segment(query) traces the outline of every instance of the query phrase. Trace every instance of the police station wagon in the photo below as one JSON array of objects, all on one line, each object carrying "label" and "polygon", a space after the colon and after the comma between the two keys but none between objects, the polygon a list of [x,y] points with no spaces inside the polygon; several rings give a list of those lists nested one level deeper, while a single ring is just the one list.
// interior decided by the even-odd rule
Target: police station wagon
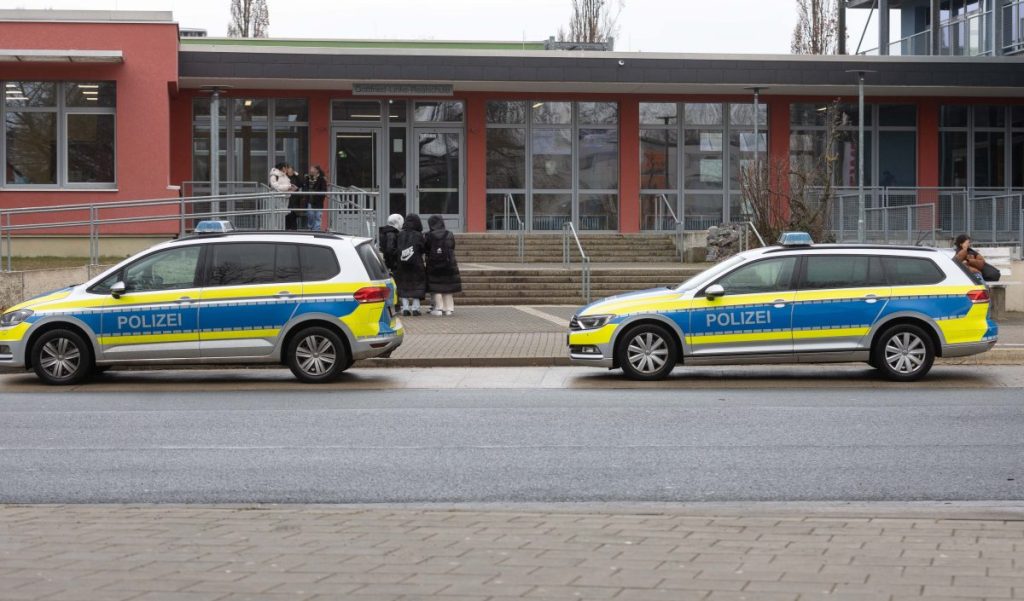
[{"label": "police station wagon", "polygon": [[855,245],[812,245],[807,233],[784,233],[779,245],[741,253],[672,288],[642,291],[608,298],[585,307],[571,319],[568,339],[570,359],[577,364],[621,369],[630,379],[653,380],[665,378],[678,363],[693,365],[726,364],[867,362],[895,381],[914,381],[928,373],[936,357],[960,357],[988,351],[996,343],[998,328],[989,315],[989,291],[949,257],[932,248]]},{"label": "police station wagon", "polygon": [[161,244],[128,259],[87,283],[37,297],[7,310],[0,318],[0,365],[32,368],[42,381],[52,384],[71,384],[114,365],[144,365],[286,363],[299,380],[325,383],[350,367],[355,360],[386,355],[402,344],[403,327],[394,310],[395,286],[369,239],[317,233],[233,233],[192,236]]}]

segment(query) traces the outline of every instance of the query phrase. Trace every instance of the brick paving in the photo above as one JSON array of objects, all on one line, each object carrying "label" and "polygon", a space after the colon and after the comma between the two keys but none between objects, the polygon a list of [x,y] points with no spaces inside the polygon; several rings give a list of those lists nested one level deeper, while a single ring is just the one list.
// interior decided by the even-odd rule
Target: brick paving
[{"label": "brick paving", "polygon": [[372,600],[460,600],[552,599],[808,601],[822,599],[876,600],[927,599],[1024,599],[1024,507],[957,510],[940,506],[915,510],[912,504],[891,509],[801,506],[787,509],[776,506],[717,507],[651,505],[636,508],[510,507],[272,506],[0,506],[0,600],[93,601]]}]

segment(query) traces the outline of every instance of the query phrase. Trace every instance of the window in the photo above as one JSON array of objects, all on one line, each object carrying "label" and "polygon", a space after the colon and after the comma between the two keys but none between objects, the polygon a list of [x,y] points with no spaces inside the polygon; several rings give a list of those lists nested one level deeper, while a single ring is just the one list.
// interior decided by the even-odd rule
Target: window
[{"label": "window", "polygon": [[731,219],[741,219],[750,212],[741,202],[743,168],[751,166],[756,157],[767,158],[767,106],[762,103],[755,108],[753,103],[684,103],[640,102],[639,106],[640,120],[641,203],[641,227],[646,230],[674,229],[677,218],[687,230],[705,229]]},{"label": "window", "polygon": [[300,245],[299,250],[303,281],[319,281],[331,279],[337,275],[340,270],[334,250],[328,247],[305,245]]},{"label": "window", "polygon": [[[288,162],[302,171],[308,163],[309,134],[308,129],[308,101],[304,98],[220,98],[218,137],[220,178],[222,182],[266,182],[272,165],[282,162]],[[207,183],[210,179],[210,97],[198,97],[193,100],[193,180]],[[352,112],[358,114],[361,109],[353,107]]]},{"label": "window", "polygon": [[462,122],[464,117],[464,106],[462,101],[432,101],[430,102],[416,102],[414,108],[414,120],[417,122]]},{"label": "window", "polygon": [[803,289],[820,289],[851,288],[875,286],[884,286],[886,282],[882,269],[880,259],[866,256],[807,256],[805,260],[804,275],[798,288]]},{"label": "window", "polygon": [[275,245],[256,243],[229,243],[213,245],[212,263],[207,286],[244,285],[275,282]]},{"label": "window", "polygon": [[5,167],[0,177],[0,186],[15,187],[28,186],[112,188],[116,181],[115,142],[116,85],[112,82],[48,82],[6,81],[0,88],[0,118],[4,131],[0,141],[0,155]]},{"label": "window", "polygon": [[796,261],[796,257],[783,257],[764,260],[742,266],[715,282],[722,286],[728,295],[764,293],[790,290],[793,271]]},{"label": "window", "polygon": [[383,264],[372,243],[367,242],[359,245],[356,249],[371,281],[372,280],[383,280],[388,279],[390,275],[387,269]]},{"label": "window", "polygon": [[196,286],[196,274],[201,248],[197,244],[158,252],[148,256],[124,268],[123,280],[127,291],[138,292],[191,288]]},{"label": "window", "polygon": [[928,259],[924,259],[900,257],[886,257],[882,259],[888,279],[888,283],[893,286],[929,285],[940,282],[946,277],[940,268]]},{"label": "window", "polygon": [[[1024,185],[1024,109],[1019,106],[993,105],[943,105],[940,110],[940,182],[942,186],[955,187],[973,187],[983,192],[1007,191]],[[952,225],[950,215],[943,214],[943,229],[950,229]]]}]

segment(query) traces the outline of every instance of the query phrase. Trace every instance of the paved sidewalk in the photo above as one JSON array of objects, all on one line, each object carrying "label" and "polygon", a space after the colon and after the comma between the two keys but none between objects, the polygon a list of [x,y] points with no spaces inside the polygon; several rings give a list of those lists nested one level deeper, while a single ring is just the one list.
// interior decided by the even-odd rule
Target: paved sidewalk
[{"label": "paved sidewalk", "polygon": [[785,505],[595,507],[591,506],[504,507],[278,506],[228,507],[194,506],[0,506],[0,598],[6,600],[87,601],[396,600],[500,601],[505,600],[741,600],[764,601],[863,600],[1024,599],[1024,507],[883,506]]},{"label": "paved sidewalk", "polygon": [[[457,306],[453,317],[418,316],[402,318],[406,328],[406,340],[390,359],[368,361],[363,364],[384,367],[496,367],[561,366],[568,365],[566,338],[569,320],[580,307],[572,306]],[[951,362],[969,364],[1024,364],[1024,315],[1012,314],[1000,324],[1000,343],[995,350],[976,357],[955,360]]]}]

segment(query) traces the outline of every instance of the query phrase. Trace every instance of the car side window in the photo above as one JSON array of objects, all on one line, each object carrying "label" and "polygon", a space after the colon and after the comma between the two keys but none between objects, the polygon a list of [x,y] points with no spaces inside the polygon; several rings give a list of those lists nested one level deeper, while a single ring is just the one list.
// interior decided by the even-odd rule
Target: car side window
[{"label": "car side window", "polygon": [[882,259],[890,286],[929,285],[938,283],[945,279],[945,273],[929,259],[908,257],[886,257]]},{"label": "car side window", "polygon": [[815,255],[805,257],[804,270],[799,289],[832,289],[880,286],[885,285],[886,281],[880,260],[876,257],[843,255]]},{"label": "car side window", "polygon": [[339,273],[340,269],[334,249],[328,247],[308,245],[300,245],[300,258],[303,281],[321,281],[331,279]]},{"label": "car side window", "polygon": [[207,286],[250,285],[276,282],[275,262],[277,245],[270,243],[225,243],[213,245],[210,273]]},{"label": "car side window", "polygon": [[719,279],[716,283],[722,286],[728,295],[760,293],[789,290],[791,288],[792,276],[796,263],[796,257],[781,257],[756,262],[742,266]]},{"label": "car side window", "polygon": [[127,291],[150,291],[189,288],[196,286],[196,275],[201,249],[198,245],[174,248],[155,253],[127,266],[124,270],[124,281]]}]

